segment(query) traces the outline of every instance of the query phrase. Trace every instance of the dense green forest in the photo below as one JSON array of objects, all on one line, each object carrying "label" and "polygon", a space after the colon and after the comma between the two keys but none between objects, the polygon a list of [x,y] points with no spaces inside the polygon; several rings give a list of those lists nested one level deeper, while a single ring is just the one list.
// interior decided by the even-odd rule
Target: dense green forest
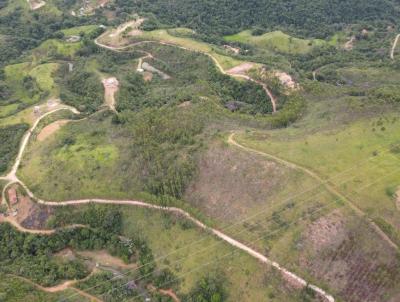
[{"label": "dense green forest", "polygon": [[18,124],[16,125],[7,126],[3,127],[0,127],[0,172],[5,172],[10,165],[17,154],[20,143],[20,141],[25,133],[29,127],[27,124]]},{"label": "dense green forest", "polygon": [[144,1],[138,0],[116,0],[116,6],[121,14],[136,11],[153,13],[161,23],[165,23],[174,26],[183,26],[191,28],[201,33],[208,34],[222,35],[235,33],[241,30],[256,27],[261,27],[265,29],[280,28],[287,28],[296,32],[321,37],[325,37],[347,24],[357,23],[363,21],[373,22],[396,23],[399,16],[398,2],[389,0],[375,1],[367,1],[351,0],[347,1],[337,0],[333,1],[319,0],[308,1],[302,0],[281,1],[277,0],[258,0],[246,1],[236,0],[232,1],[220,0],[207,0],[203,1],[185,0],[168,1],[164,0]]}]

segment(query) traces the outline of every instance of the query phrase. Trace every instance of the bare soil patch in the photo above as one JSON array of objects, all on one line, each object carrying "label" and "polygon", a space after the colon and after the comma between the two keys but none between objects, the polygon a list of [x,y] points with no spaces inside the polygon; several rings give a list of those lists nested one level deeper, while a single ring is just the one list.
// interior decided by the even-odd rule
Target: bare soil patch
[{"label": "bare soil patch", "polygon": [[396,206],[399,211],[400,211],[400,188],[399,188],[396,193]]},{"label": "bare soil patch", "polygon": [[282,85],[290,89],[298,89],[298,85],[290,75],[284,72],[279,71],[275,71],[277,72],[274,72],[274,76],[278,78]]},{"label": "bare soil patch", "polygon": [[[34,202],[27,196],[18,191],[16,191],[18,201],[12,205],[12,219],[13,219],[24,228],[29,229],[35,230],[40,229],[45,229],[48,218],[53,214],[54,210],[47,206],[38,204]],[[9,190],[13,190],[17,187],[12,186]]]},{"label": "bare soil patch", "polygon": [[285,176],[286,170],[282,170],[280,166],[273,162],[266,160],[260,156],[243,151],[220,142],[214,142],[200,160],[198,175],[190,185],[185,194],[185,199],[212,217],[218,217],[230,221],[244,215],[249,214],[252,208],[267,205],[273,199],[273,191],[278,190],[282,180]]},{"label": "bare soil patch", "polygon": [[344,45],[344,49],[348,51],[352,50],[354,46],[354,42],[356,41],[356,37],[354,36],[352,36]]},{"label": "bare soil patch", "polygon": [[46,2],[41,0],[27,0],[30,6],[31,10],[36,10],[42,7],[46,4]]},{"label": "bare soil patch", "polygon": [[227,74],[232,74],[230,75],[239,74],[246,74],[249,70],[253,68],[254,64],[252,63],[247,62],[242,64],[241,64],[232,68],[227,71]]},{"label": "bare soil patch", "polygon": [[37,137],[37,139],[40,143],[41,142],[45,140],[52,135],[61,128],[61,127],[69,122],[69,120],[59,120],[57,121],[52,123],[44,127],[40,132]]},{"label": "bare soil patch", "polygon": [[147,62],[143,62],[141,66],[142,69],[146,71],[151,73],[155,73],[159,75],[163,80],[167,80],[171,78],[169,75],[158,69],[154,67]]},{"label": "bare soil patch", "polygon": [[153,73],[146,71],[147,72],[143,72],[143,78],[145,82],[148,82],[152,80],[153,78]]},{"label": "bare soil patch", "polygon": [[109,77],[111,78],[103,79],[102,81],[105,91],[105,103],[113,110],[115,110],[115,94],[118,90],[119,88],[119,81],[114,77]]},{"label": "bare soil patch", "polygon": [[84,257],[84,258],[88,258],[102,266],[108,266],[116,268],[133,268],[137,267],[137,265],[133,263],[129,264],[124,263],[121,259],[111,256],[107,251],[103,250],[99,251],[83,251],[77,252],[78,255]]}]

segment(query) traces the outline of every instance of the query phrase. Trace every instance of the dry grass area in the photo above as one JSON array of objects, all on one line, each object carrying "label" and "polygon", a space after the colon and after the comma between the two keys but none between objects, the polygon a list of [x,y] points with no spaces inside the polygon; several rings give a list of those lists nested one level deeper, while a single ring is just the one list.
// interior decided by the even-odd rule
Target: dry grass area
[{"label": "dry grass area", "polygon": [[400,266],[399,256],[397,251],[393,249],[374,232],[368,224],[348,211],[343,209],[335,210],[329,214],[318,219],[308,227],[299,240],[300,249],[300,267],[312,275],[314,279],[320,280],[334,289],[348,302],[369,301],[385,301],[397,290],[396,285],[400,280],[399,270]]},{"label": "dry grass area", "polygon": [[198,175],[186,191],[185,198],[195,206],[201,209],[205,214],[215,218],[218,217],[225,221],[230,221],[249,214],[256,208],[269,204],[275,195],[273,191],[279,191],[279,188],[289,176],[289,171],[270,161],[266,161],[261,157],[229,146],[222,142],[215,142],[205,153],[200,160]]},{"label": "dry grass area", "polygon": [[246,63],[241,64],[230,69],[226,72],[229,74],[235,75],[236,74],[245,74],[256,65],[253,63],[246,62]]}]

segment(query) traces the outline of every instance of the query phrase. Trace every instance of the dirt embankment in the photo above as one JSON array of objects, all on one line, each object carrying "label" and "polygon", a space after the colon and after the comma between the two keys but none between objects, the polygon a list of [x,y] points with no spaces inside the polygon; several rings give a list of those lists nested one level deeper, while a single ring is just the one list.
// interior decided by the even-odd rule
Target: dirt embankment
[{"label": "dirt embankment", "polygon": [[69,122],[69,120],[58,120],[44,127],[40,132],[37,137],[37,139],[40,143],[41,142],[45,140],[56,132],[63,126]]},{"label": "dirt embankment", "polygon": [[27,0],[27,1],[30,6],[31,10],[36,10],[44,6],[45,4],[46,6],[46,2],[41,0]]},{"label": "dirt embankment", "polygon": [[105,91],[105,102],[108,107],[113,111],[116,111],[115,106],[116,103],[115,98],[115,94],[118,92],[119,88],[119,81],[114,77],[109,77],[111,78],[103,79],[102,81]]}]

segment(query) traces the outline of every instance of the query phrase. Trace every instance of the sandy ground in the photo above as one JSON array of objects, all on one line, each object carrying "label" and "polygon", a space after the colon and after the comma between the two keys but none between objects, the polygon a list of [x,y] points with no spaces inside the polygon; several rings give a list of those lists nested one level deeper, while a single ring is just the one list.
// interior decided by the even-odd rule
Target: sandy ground
[{"label": "sandy ground", "polygon": [[141,18],[136,20],[127,22],[119,26],[109,34],[109,37],[114,37],[118,36],[131,26],[132,30],[138,29],[139,26],[143,23],[145,19],[143,18]]},{"label": "sandy ground", "polygon": [[157,73],[163,80],[167,80],[171,78],[169,75],[154,67],[148,63],[147,62],[143,62],[141,67],[142,67],[143,70],[153,73]]},{"label": "sandy ground", "polygon": [[41,0],[27,0],[27,1],[29,4],[31,8],[31,10],[36,10],[42,7],[46,4],[46,2]]},{"label": "sandy ground", "polygon": [[103,79],[102,81],[105,91],[105,103],[109,106],[111,110],[116,111],[115,106],[115,93],[118,91],[119,87],[119,81],[114,77],[109,77],[111,78]]},{"label": "sandy ground", "polygon": [[275,76],[280,80],[281,84],[285,86],[287,88],[292,89],[294,90],[299,88],[298,83],[296,83],[292,77],[288,74],[284,72],[279,71],[275,71],[277,72],[274,72],[274,76]]},{"label": "sandy ground", "polygon": [[69,122],[69,120],[59,120],[57,121],[52,123],[44,127],[40,132],[37,137],[37,139],[40,143],[41,142],[45,140],[61,128],[61,127]]},{"label": "sandy ground", "polygon": [[244,63],[242,64],[232,68],[227,71],[227,74],[233,74],[231,75],[238,74],[246,74],[252,67],[253,69],[254,64],[252,63]]},{"label": "sandy ground", "polygon": [[143,72],[143,78],[145,82],[147,82],[151,81],[153,77],[153,73],[146,71],[147,72]]},{"label": "sandy ground", "polygon": [[352,36],[349,41],[347,41],[344,45],[344,49],[347,50],[352,50],[354,45],[353,45],[356,39],[356,37],[354,36]]}]

